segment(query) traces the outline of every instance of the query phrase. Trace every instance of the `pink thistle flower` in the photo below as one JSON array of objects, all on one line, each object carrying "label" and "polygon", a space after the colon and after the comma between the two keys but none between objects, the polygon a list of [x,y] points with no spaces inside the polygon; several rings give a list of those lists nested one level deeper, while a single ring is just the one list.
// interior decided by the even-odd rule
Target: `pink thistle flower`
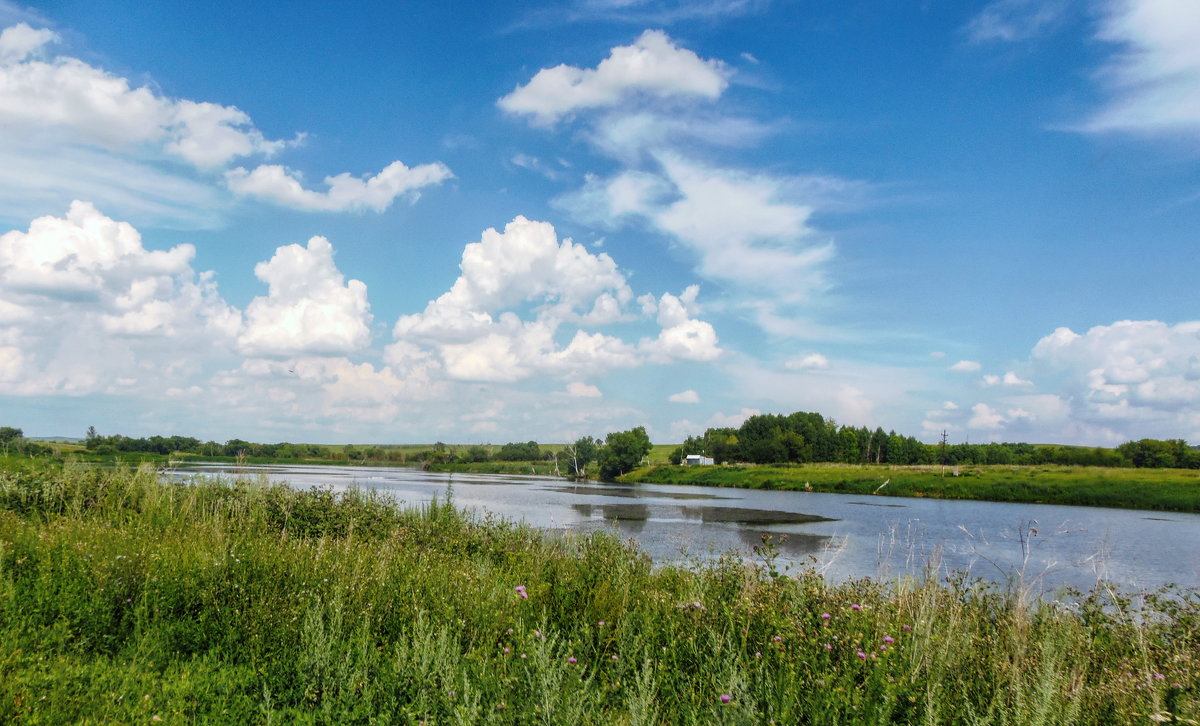
[{"label": "pink thistle flower", "polygon": [[851,609],[855,611],[859,611],[863,608],[862,607],[861,605],[856,603],[851,605]]},{"label": "pink thistle flower", "polygon": [[827,621],[831,619],[831,614],[826,612],[821,615],[821,619]]},{"label": "pink thistle flower", "polygon": [[894,643],[894,639],[890,636],[885,636],[883,640],[884,643],[890,644]]},{"label": "pink thistle flower", "polygon": [[760,652],[756,652],[755,655],[755,657],[761,659],[763,656],[764,655]]},{"label": "pink thistle flower", "polygon": [[777,635],[773,637],[773,641],[776,643],[780,643],[782,640],[781,636]]},{"label": "pink thistle flower", "polygon": [[826,650],[833,650],[833,648],[832,644],[828,643],[827,642],[824,646]]},{"label": "pink thistle flower", "polygon": [[721,703],[729,703],[732,699],[731,695],[727,694],[721,694],[720,699]]},{"label": "pink thistle flower", "polygon": [[567,659],[567,662],[572,665],[577,663],[577,659],[576,658],[572,656]]},{"label": "pink thistle flower", "polygon": [[913,628],[909,625],[903,625],[901,629],[905,632],[911,632]]},{"label": "pink thistle flower", "polygon": [[522,585],[519,585],[514,588],[514,591],[523,599],[528,599],[528,595],[526,591],[526,587]]},{"label": "pink thistle flower", "polygon": [[856,654],[856,656],[860,659],[866,659],[866,655],[863,651],[859,650]]}]

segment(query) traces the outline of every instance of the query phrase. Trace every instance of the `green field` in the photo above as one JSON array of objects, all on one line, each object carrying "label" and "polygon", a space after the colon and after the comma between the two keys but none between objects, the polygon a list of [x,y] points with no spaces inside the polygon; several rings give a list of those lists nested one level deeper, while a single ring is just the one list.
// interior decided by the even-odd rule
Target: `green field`
[{"label": "green field", "polygon": [[1025,600],[1017,592],[965,580],[831,583],[810,571],[777,573],[769,547],[754,566],[732,557],[688,568],[658,567],[612,535],[558,536],[462,513],[446,502],[405,510],[368,493],[334,494],[243,482],[167,484],[147,468],[137,471],[28,463],[0,467],[0,721],[9,723],[588,724],[1095,724],[1194,723],[1200,716],[1200,597],[1192,591],[1126,596],[1103,590],[1075,597],[1073,605]]},{"label": "green field", "polygon": [[921,497],[1113,507],[1200,513],[1200,470],[1051,466],[984,466],[956,467],[816,464],[791,466],[718,466],[696,467],[662,466],[640,468],[619,478],[626,483],[685,484],[728,487]]}]

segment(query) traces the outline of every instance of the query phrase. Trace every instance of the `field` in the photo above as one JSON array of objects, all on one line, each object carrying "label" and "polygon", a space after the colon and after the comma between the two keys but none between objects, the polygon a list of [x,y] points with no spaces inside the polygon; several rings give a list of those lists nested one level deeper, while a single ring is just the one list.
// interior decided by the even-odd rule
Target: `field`
[{"label": "field", "polygon": [[1200,512],[1200,469],[1149,469],[1053,466],[977,466],[956,468],[931,466],[918,467],[824,464],[802,466],[719,466],[697,467],[661,466],[640,468],[619,479],[627,483],[686,484],[759,489],[806,490],[823,492],[1078,505],[1188,512]]},{"label": "field", "polygon": [[498,521],[472,518],[446,502],[405,510],[367,493],[333,494],[243,482],[167,484],[148,468],[135,471],[10,462],[0,470],[0,721],[19,723],[232,723],[859,724],[1137,724],[1200,719],[1200,596],[1185,591],[1129,596],[1103,590],[1058,602],[1033,602],[977,581],[827,582],[811,571],[778,573],[769,546],[752,567],[732,558],[688,568],[654,567],[634,549],[608,535],[552,536]]}]

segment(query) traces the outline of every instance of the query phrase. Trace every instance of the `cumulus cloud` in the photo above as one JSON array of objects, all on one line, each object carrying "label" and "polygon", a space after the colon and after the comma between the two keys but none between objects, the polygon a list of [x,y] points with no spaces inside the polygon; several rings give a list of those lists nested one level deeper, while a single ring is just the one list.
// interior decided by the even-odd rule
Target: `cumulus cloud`
[{"label": "cumulus cloud", "polygon": [[972,414],[967,424],[969,428],[988,431],[1001,429],[1005,422],[1005,418],[998,412],[994,410],[988,405],[981,402],[972,406],[971,410]]},{"label": "cumulus cloud", "polygon": [[1013,371],[1007,371],[1002,376],[991,374],[984,375],[982,381],[984,386],[1033,386],[1033,381],[1022,379]]},{"label": "cumulus cloud", "polygon": [[146,87],[134,88],[129,81],[71,57],[59,57],[44,61],[37,54],[57,36],[51,32],[35,29],[23,23],[6,29],[0,36],[0,123],[11,133],[34,136],[50,133],[63,133],[68,140],[114,149],[125,149],[148,143],[204,169],[219,166],[234,158],[256,154],[271,154],[281,149],[285,142],[267,140],[243,111],[231,106],[166,98]]},{"label": "cumulus cloud", "polygon": [[1200,95],[1200,45],[1195,41],[1200,35],[1200,5],[1169,0],[1113,0],[1103,5],[1106,12],[1098,38],[1119,45],[1119,50],[1098,76],[1111,94],[1108,103],[1082,125],[1088,131],[1118,131],[1144,134],[1179,133],[1193,135],[1200,131],[1200,105],[1195,101]]},{"label": "cumulus cloud", "polygon": [[439,162],[410,167],[399,161],[394,161],[373,177],[360,178],[344,173],[328,177],[324,181],[329,190],[322,192],[304,189],[299,174],[279,165],[261,165],[250,171],[240,167],[226,173],[228,187],[235,193],[263,198],[286,206],[309,211],[340,211],[362,209],[385,211],[397,197],[406,196],[415,201],[421,188],[439,184],[453,176],[449,168]]},{"label": "cumulus cloud", "polygon": [[673,98],[716,99],[728,85],[729,70],[719,61],[702,59],[692,51],[678,46],[662,31],[646,30],[632,45],[616,47],[595,69],[585,69],[564,64],[540,70],[530,81],[499,100],[498,104],[504,111],[528,116],[537,125],[550,125],[575,111],[616,106],[640,94],[662,99]]},{"label": "cumulus cloud", "polygon": [[1200,440],[1200,321],[1181,322],[1173,325],[1158,321],[1120,321],[1110,325],[1094,327],[1082,334],[1061,327],[1040,340],[1033,348],[1031,360],[1041,374],[1054,381],[1075,420],[1123,434]]},{"label": "cumulus cloud", "polygon": [[106,217],[88,202],[74,202],[64,218],[49,216],[34,219],[27,232],[15,230],[0,236],[0,367],[3,371],[1,390],[10,394],[80,394],[148,387],[184,375],[193,367],[196,350],[218,351],[229,348],[241,325],[241,314],[221,300],[211,273],[196,273],[191,266],[195,248],[184,243],[168,250],[146,250],[135,227]]},{"label": "cumulus cloud", "polygon": [[830,363],[827,357],[818,353],[813,353],[806,355],[790,359],[784,363],[784,367],[789,370],[828,370],[830,367]]},{"label": "cumulus cloud", "polygon": [[949,370],[957,372],[972,372],[979,371],[982,367],[980,362],[969,360],[960,360],[949,367]]},{"label": "cumulus cloud", "polygon": [[306,247],[295,244],[279,247],[271,260],[255,265],[255,275],[269,286],[268,295],[255,298],[246,309],[246,326],[238,338],[238,349],[247,355],[280,357],[310,355],[343,355],[360,349],[370,342],[370,316],[366,285],[357,279],[346,282],[334,263],[332,246],[324,237],[311,237]]},{"label": "cumulus cloud", "polygon": [[[656,307],[661,330],[657,338],[643,338],[636,346],[611,335],[585,330],[583,326],[603,326],[627,320],[625,308],[633,296],[625,278],[608,254],[594,254],[569,239],[559,240],[553,226],[518,216],[501,232],[488,228],[479,241],[465,246],[460,266],[461,274],[448,291],[428,304],[423,312],[399,317],[394,329],[395,338],[436,351],[450,379],[511,382],[539,374],[578,376],[639,365],[647,361],[710,360],[719,353],[715,333],[709,324],[691,317],[697,290],[690,290],[678,297],[666,293]],[[565,346],[557,340],[569,334]]]},{"label": "cumulus cloud", "polygon": [[576,381],[568,383],[566,391],[570,397],[579,398],[597,398],[602,397],[602,393],[596,386]]},{"label": "cumulus cloud", "polygon": [[700,398],[697,392],[691,389],[688,389],[668,396],[668,401],[674,403],[696,404],[700,402]]}]

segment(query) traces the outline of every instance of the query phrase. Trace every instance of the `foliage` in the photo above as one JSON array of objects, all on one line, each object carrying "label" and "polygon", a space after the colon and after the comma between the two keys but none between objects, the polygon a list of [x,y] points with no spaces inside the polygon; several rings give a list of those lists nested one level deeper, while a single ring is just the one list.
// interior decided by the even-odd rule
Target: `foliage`
[{"label": "foliage", "polygon": [[633,470],[651,450],[651,444],[644,427],[637,427],[628,431],[610,433],[606,436],[605,444],[597,453],[599,475],[602,480],[610,481]]},{"label": "foliage", "polygon": [[628,483],[682,484],[787,490],[806,490],[823,492],[1112,507],[1200,513],[1200,473],[1193,470],[1177,470],[1050,466],[970,466],[944,471],[938,466],[908,466],[812,464],[792,466],[726,466],[692,467],[665,466],[641,468],[619,478]]},{"label": "foliage", "polygon": [[137,472],[42,465],[28,461],[0,473],[0,721],[12,723],[576,723],[1053,724],[1189,723],[1200,717],[1200,596],[1175,590],[1132,596],[1105,590],[1030,603],[1003,589],[967,580],[830,583],[811,571],[779,573],[766,542],[759,565],[728,557],[688,567],[652,567],[644,556],[607,534],[548,538],[521,526],[473,518],[444,503],[404,511],[369,493],[302,492],[251,482],[161,483],[148,468]]},{"label": "foliage", "polygon": [[564,449],[564,456],[569,476],[576,478],[584,478],[589,464],[596,459],[601,444],[598,440],[590,436],[585,436],[578,439],[572,444]]}]

